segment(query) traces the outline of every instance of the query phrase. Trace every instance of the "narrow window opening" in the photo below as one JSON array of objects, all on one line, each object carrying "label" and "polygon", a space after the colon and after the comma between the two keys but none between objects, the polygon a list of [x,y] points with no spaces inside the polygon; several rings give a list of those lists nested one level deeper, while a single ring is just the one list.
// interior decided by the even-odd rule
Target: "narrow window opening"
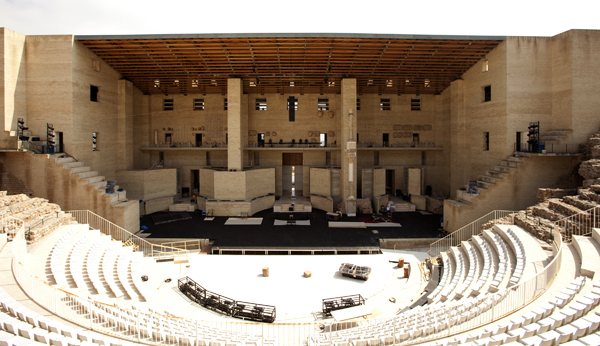
[{"label": "narrow window opening", "polygon": [[228,110],[228,99],[226,98],[224,98],[224,110]]},{"label": "narrow window opening", "polygon": [[94,102],[98,102],[98,98],[99,88],[98,86],[90,85],[90,101]]},{"label": "narrow window opening", "polygon": [[483,150],[485,151],[489,151],[489,132],[484,132],[483,135],[483,142],[484,140],[483,146]]},{"label": "narrow window opening", "polygon": [[385,111],[391,110],[391,103],[390,99],[380,99],[380,110]]},{"label": "narrow window opening", "polygon": [[411,111],[420,111],[421,109],[421,99],[411,99]]},{"label": "narrow window opening", "polygon": [[255,104],[255,110],[263,111],[267,110],[267,100],[266,98],[262,98],[260,99],[256,99]]},{"label": "narrow window opening", "polygon": [[163,99],[163,110],[166,111],[170,111],[174,110],[174,100],[172,99]]},{"label": "narrow window opening", "polygon": [[491,101],[491,85],[489,85],[483,87],[483,102],[487,102]]},{"label": "narrow window opening", "polygon": [[489,70],[489,66],[487,58],[486,60],[485,58],[482,62],[482,72],[488,72]]},{"label": "narrow window opening", "polygon": [[97,151],[98,150],[97,145],[97,140],[98,134],[97,132],[93,132],[92,135],[92,149],[93,151]]},{"label": "narrow window opening", "polygon": [[318,101],[318,110],[322,111],[329,110],[329,99],[323,98],[319,98]]},{"label": "narrow window opening", "polygon": [[204,110],[205,108],[205,106],[204,99],[194,99],[193,108],[193,110]]},{"label": "narrow window opening", "polygon": [[357,111],[361,110],[360,109],[360,99],[357,99],[356,106]]}]

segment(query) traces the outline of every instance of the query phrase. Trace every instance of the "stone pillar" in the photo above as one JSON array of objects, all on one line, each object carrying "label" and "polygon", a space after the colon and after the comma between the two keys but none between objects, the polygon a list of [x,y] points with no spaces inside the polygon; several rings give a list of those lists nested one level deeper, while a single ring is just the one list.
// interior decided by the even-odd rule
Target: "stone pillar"
[{"label": "stone pillar", "polygon": [[133,86],[132,82],[125,80],[118,80],[118,94],[117,115],[118,127],[117,125],[118,163],[118,170],[129,170],[133,169]]},{"label": "stone pillar", "polygon": [[228,165],[228,170],[234,169],[240,172],[243,168],[243,150],[247,137],[247,109],[243,109],[247,105],[243,96],[243,83],[241,79],[237,78],[232,78],[228,80],[228,92],[227,97],[228,101],[227,120],[228,146],[227,145]]},{"label": "stone pillar", "polygon": [[[356,142],[357,123],[356,98],[356,79],[350,78],[341,80],[341,105],[339,115],[340,120],[339,133],[339,141],[341,153],[341,175],[340,179],[341,187],[341,197],[342,201],[346,201],[349,196],[357,197],[357,163],[355,158],[351,164],[348,158],[347,143],[350,141]],[[349,110],[352,110],[353,115],[349,116]],[[350,168],[352,169],[351,175]]]},{"label": "stone pillar", "polygon": [[456,190],[468,183],[468,178],[466,175],[466,168],[469,167],[469,157],[467,133],[468,126],[465,109],[464,80],[460,79],[452,82],[450,86],[451,99],[450,114],[450,163],[451,167],[450,172],[450,191],[452,199],[456,197]]}]

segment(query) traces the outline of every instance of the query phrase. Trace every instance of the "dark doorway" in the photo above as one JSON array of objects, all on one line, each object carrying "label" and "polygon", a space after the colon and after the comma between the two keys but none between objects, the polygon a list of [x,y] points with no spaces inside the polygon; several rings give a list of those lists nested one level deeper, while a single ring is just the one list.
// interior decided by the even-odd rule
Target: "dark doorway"
[{"label": "dark doorway", "polygon": [[520,152],[521,150],[521,132],[516,132],[516,144],[515,151]]},{"label": "dark doorway", "polygon": [[202,134],[198,133],[196,134],[195,135],[195,146],[198,147],[202,147]]},{"label": "dark doorway", "polygon": [[172,134],[170,133],[165,133],[165,144],[169,144],[169,146],[172,142]]},{"label": "dark doorway", "polygon": [[395,170],[388,170],[390,169],[386,170],[386,194],[391,195],[395,192],[396,187],[395,180]]},{"label": "dark doorway", "polygon": [[60,153],[64,152],[63,133],[64,132],[56,132],[57,136],[57,144],[55,150],[56,153]]},{"label": "dark doorway", "polygon": [[389,134],[387,133],[383,133],[383,147],[388,147],[389,145]]},{"label": "dark doorway", "polygon": [[265,134],[263,133],[258,133],[257,138],[257,146],[260,147],[264,147],[265,141]]},{"label": "dark doorway", "polygon": [[199,170],[191,170],[191,182],[193,193],[198,193],[199,191]]},{"label": "dark doorway", "polygon": [[413,133],[413,145],[415,145],[419,144],[419,134],[417,133]]}]

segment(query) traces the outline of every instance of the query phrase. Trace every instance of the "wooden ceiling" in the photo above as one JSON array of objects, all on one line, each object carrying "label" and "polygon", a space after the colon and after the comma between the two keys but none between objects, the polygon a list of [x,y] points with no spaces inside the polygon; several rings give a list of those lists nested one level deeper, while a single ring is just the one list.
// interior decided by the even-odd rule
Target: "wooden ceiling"
[{"label": "wooden ceiling", "polygon": [[151,36],[78,36],[77,39],[146,94],[215,94],[227,94],[227,78],[242,78],[245,93],[278,93],[282,94],[325,93],[339,93],[341,80],[345,78],[357,78],[358,93],[397,94],[439,94],[466,71],[503,41],[504,37],[445,37],[382,35],[323,34],[319,36],[298,34],[280,35],[261,34],[233,35],[167,35],[163,37]]}]

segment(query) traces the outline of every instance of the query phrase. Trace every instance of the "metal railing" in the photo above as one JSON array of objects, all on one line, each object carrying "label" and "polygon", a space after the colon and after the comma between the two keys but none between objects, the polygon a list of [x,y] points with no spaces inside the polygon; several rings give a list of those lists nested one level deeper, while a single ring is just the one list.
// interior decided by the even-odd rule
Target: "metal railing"
[{"label": "metal railing", "polygon": [[380,143],[370,142],[362,142],[357,144],[357,148],[443,148],[440,146],[436,146],[435,142],[422,142],[418,143],[410,142],[388,143],[384,143],[378,142]]},{"label": "metal railing", "polygon": [[177,263],[188,259],[189,254],[188,250],[165,246],[161,245],[153,244],[135,235],[123,228],[100,216],[88,210],[68,211],[75,219],[79,224],[88,224],[91,229],[96,229],[103,233],[112,237],[112,239],[125,242],[130,241],[137,247],[138,251],[142,251],[146,257],[152,257],[158,260],[174,259]]},{"label": "metal railing", "polygon": [[227,143],[219,142],[204,143],[197,147],[195,143],[189,142],[177,142],[167,143],[159,142],[161,143],[146,142],[145,146],[141,148],[142,150],[147,149],[174,148],[197,148],[201,149],[214,148],[227,148]]},{"label": "metal railing", "polygon": [[565,235],[569,238],[573,235],[584,236],[591,234],[593,228],[600,228],[600,206],[591,208],[582,212],[559,220],[554,222],[555,226],[562,230]]},{"label": "metal railing", "polygon": [[[484,230],[483,227],[493,220],[499,219],[516,213],[515,211],[495,210],[466,225],[448,235],[443,238],[438,240],[430,245],[430,249],[429,253],[431,257],[436,257],[442,252],[449,250],[453,246],[458,246],[462,241],[467,240],[474,236],[479,234]],[[514,224],[514,214],[513,216],[511,224]]]},{"label": "metal railing", "polygon": [[190,251],[197,251],[201,250],[203,246],[208,245],[208,240],[203,240],[202,242],[199,238],[195,240],[178,241],[172,242],[165,242],[161,243],[161,245],[166,247],[182,249]]},{"label": "metal railing", "polygon": [[549,154],[553,153],[562,154],[569,154],[578,153],[580,145],[571,143],[553,143],[547,144],[543,143],[539,145],[534,147],[525,142],[518,145],[518,143],[514,143],[514,152],[535,153],[542,153]]}]

